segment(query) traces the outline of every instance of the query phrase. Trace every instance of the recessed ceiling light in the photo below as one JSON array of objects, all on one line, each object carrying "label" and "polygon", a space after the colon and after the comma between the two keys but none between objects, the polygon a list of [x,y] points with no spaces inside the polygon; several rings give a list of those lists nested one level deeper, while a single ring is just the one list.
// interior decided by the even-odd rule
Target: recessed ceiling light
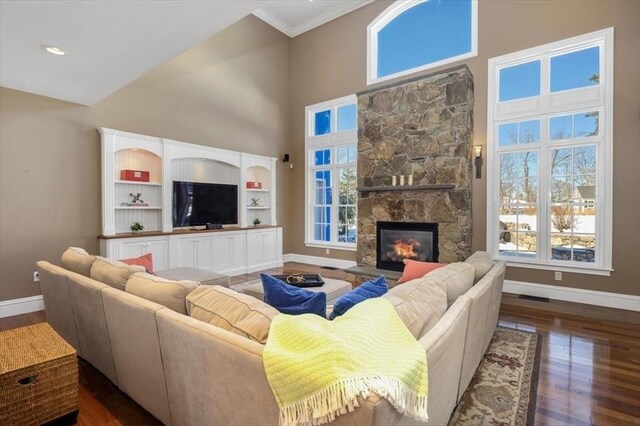
[{"label": "recessed ceiling light", "polygon": [[45,49],[48,52],[55,55],[60,56],[64,56],[68,53],[67,52],[57,47],[53,46],[46,46]]}]

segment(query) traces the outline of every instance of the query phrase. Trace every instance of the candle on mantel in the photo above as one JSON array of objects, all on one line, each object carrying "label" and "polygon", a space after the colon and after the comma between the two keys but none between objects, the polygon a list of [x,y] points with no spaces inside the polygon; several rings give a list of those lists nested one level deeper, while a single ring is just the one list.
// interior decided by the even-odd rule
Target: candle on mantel
[{"label": "candle on mantel", "polygon": [[392,177],[392,186],[396,186],[397,184],[397,179],[395,175],[393,176]]},{"label": "candle on mantel", "polygon": [[404,175],[400,175],[400,186],[404,186],[405,184],[405,179]]},{"label": "candle on mantel", "polygon": [[413,175],[411,174],[409,175],[408,176],[408,185],[411,186],[413,185]]}]

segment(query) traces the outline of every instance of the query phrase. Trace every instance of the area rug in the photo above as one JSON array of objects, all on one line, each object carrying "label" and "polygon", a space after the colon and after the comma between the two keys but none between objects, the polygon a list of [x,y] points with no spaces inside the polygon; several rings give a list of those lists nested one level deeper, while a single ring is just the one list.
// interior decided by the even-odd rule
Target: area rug
[{"label": "area rug", "polygon": [[261,282],[261,279],[254,279],[249,281],[230,285],[230,288],[235,291],[241,293],[243,293],[245,288],[246,288],[256,283]]},{"label": "area rug", "polygon": [[486,425],[499,426],[503,425],[524,426],[533,425],[534,421],[540,357],[541,338],[539,334],[508,328],[498,327],[486,352],[469,386],[463,395],[450,420],[449,425],[475,426]]}]

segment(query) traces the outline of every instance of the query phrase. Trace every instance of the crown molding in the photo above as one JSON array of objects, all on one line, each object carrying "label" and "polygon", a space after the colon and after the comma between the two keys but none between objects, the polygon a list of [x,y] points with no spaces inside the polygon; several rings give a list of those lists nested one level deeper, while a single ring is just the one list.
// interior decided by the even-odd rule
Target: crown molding
[{"label": "crown molding", "polygon": [[255,16],[282,32],[291,38],[295,37],[342,16],[375,1],[376,0],[367,0],[356,3],[346,3],[341,7],[336,7],[323,14],[294,27],[289,26],[268,12],[261,8],[253,12]]}]

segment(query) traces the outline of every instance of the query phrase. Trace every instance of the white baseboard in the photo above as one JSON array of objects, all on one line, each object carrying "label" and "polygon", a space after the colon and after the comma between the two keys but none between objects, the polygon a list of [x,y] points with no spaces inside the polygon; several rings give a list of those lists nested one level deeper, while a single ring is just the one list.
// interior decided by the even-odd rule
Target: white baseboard
[{"label": "white baseboard", "polygon": [[581,289],[534,283],[506,280],[504,282],[503,292],[508,293],[540,297],[545,297],[551,299],[593,305],[627,310],[640,312],[640,296],[622,294]]},{"label": "white baseboard", "polygon": [[24,314],[37,311],[44,310],[43,295],[33,296],[24,298],[0,301],[0,318],[10,317],[12,316]]},{"label": "white baseboard", "polygon": [[356,266],[356,261],[351,261],[339,259],[305,255],[299,254],[289,253],[284,255],[284,262],[293,262],[304,263],[319,266],[324,266],[333,267],[337,268],[344,269]]}]

